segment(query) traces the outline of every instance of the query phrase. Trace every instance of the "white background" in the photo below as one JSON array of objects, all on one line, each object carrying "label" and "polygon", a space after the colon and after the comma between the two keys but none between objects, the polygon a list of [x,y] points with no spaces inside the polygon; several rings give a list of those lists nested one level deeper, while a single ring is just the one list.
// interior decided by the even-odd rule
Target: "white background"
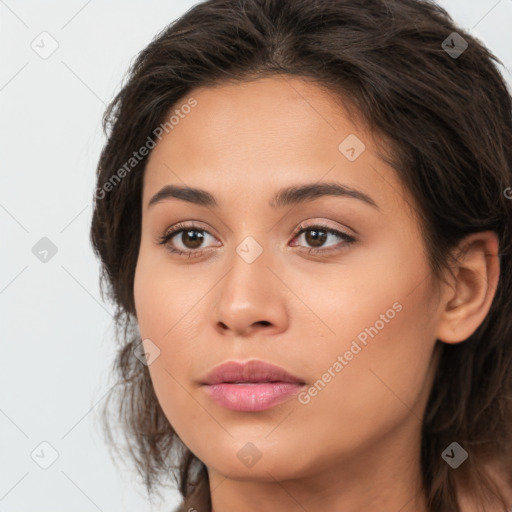
[{"label": "white background", "polygon": [[[163,503],[151,505],[133,473],[119,471],[112,463],[94,416],[110,385],[109,370],[114,354],[111,306],[101,302],[98,285],[98,265],[89,242],[92,197],[95,183],[95,167],[104,138],[100,122],[106,104],[114,97],[133,58],[163,28],[197,2],[190,1],[78,0],[30,1],[0,0],[0,226],[1,230],[0,301],[0,512],[71,511],[95,512],[170,511],[177,502],[176,494],[169,494]],[[456,22],[482,40],[504,63],[503,73],[510,85],[512,66],[512,0],[446,0],[439,3],[447,9]],[[48,31],[60,46],[48,59],[42,59],[31,47],[31,42],[43,31]],[[30,456],[43,440],[49,442],[60,455],[45,471]],[[43,237],[48,237],[59,250],[46,264],[36,258],[31,249]],[[41,460],[50,455],[49,448],[36,450]]]}]

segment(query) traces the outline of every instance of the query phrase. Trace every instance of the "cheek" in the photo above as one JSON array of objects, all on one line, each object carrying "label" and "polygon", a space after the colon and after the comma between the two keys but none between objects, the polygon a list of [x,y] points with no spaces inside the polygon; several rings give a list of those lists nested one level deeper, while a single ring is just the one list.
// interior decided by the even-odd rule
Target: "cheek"
[{"label": "cheek", "polygon": [[[327,457],[329,453],[344,454],[370,446],[406,420],[419,423],[431,383],[431,359],[435,341],[434,320],[429,317],[429,295],[425,285],[420,285],[411,293],[411,287],[406,284],[413,281],[395,279],[393,287],[377,284],[373,293],[366,293],[364,304],[346,302],[346,308],[340,315],[334,329],[341,334],[333,343],[323,343],[306,356],[315,360],[317,380],[299,397],[301,410],[290,419],[289,430],[301,428],[301,424],[307,424],[311,431],[326,434],[312,437],[310,441],[314,446],[313,450]],[[358,318],[355,323],[350,318]]]},{"label": "cheek", "polygon": [[[199,274],[194,273],[193,266],[174,268],[169,264],[168,256],[164,250],[157,250],[143,246],[140,251],[134,278],[134,299],[140,333],[142,338],[151,338],[155,343],[165,345],[178,330],[182,334],[195,326],[194,321],[196,305],[206,291],[200,292],[205,287],[201,283]],[[192,332],[187,338],[192,337]]]},{"label": "cheek", "polygon": [[[435,312],[432,307],[432,294],[428,287],[430,271],[427,261],[421,258],[411,258],[411,254],[421,254],[421,241],[408,239],[403,243],[383,243],[378,247],[357,249],[341,266],[320,268],[312,274],[305,269],[288,273],[283,280],[292,283],[294,291],[307,306],[308,311],[296,309],[290,315],[293,324],[299,324],[303,342],[292,350],[300,352],[307,368],[311,369],[311,376],[317,378],[336,362],[338,357],[347,353],[347,365],[353,368],[349,373],[356,371],[361,375],[358,379],[368,379],[368,367],[382,364],[400,374],[405,368],[428,367],[428,356],[434,344]],[[309,321],[303,320],[305,311],[310,316]]]},{"label": "cheek", "polygon": [[[316,452],[323,461],[333,453],[340,455],[370,445],[404,421],[419,422],[431,384],[431,360],[435,342],[436,311],[432,306],[432,293],[428,286],[430,273],[428,265],[421,260],[414,262],[405,251],[391,255],[391,250],[388,257],[382,257],[377,264],[364,263],[337,270],[336,275],[324,280],[314,288],[309,288],[311,282],[306,280],[299,294],[330,329],[321,328],[323,335],[305,323],[300,326],[304,345],[299,350],[310,377],[309,386],[298,398],[293,412],[282,431],[285,445],[287,433],[292,437],[306,427],[312,433],[308,440],[311,450],[308,456]],[[293,441],[288,446],[292,457]],[[307,288],[313,291],[307,296]]]},{"label": "cheek", "polygon": [[189,386],[191,376],[197,374],[198,355],[205,351],[198,345],[200,338],[198,328],[203,325],[207,310],[200,300],[206,292],[199,282],[194,283],[196,277],[184,267],[172,273],[165,254],[158,254],[142,247],[139,256],[134,279],[134,295],[138,326],[141,338],[151,340],[150,350],[158,354],[148,367],[155,392],[166,417],[179,434],[183,431],[190,431],[190,426],[201,415],[201,408],[186,390]]}]

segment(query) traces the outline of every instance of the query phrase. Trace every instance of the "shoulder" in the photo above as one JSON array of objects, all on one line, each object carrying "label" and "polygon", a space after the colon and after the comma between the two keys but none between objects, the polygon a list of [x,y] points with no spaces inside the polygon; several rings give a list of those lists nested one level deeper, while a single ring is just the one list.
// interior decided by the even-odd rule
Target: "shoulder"
[{"label": "shoulder", "polygon": [[[512,475],[508,475],[497,466],[496,465],[486,464],[484,467],[487,474],[492,481],[496,484],[507,504],[507,509],[499,508],[486,509],[486,512],[512,512]],[[481,512],[481,507],[475,502],[473,497],[466,491],[458,491],[458,499],[460,507],[463,512]]]},{"label": "shoulder", "polygon": [[506,512],[512,511],[512,475],[505,472],[502,468],[498,468],[495,466],[487,465],[486,469],[491,479],[495,482],[507,503],[508,508]]}]

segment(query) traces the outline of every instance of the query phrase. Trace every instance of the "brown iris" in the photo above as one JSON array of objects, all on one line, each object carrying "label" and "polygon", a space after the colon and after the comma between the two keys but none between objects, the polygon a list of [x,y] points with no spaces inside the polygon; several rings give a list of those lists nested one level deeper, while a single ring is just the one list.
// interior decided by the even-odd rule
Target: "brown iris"
[{"label": "brown iris", "polygon": [[305,238],[307,243],[313,246],[317,247],[323,245],[327,237],[327,233],[325,231],[314,229],[310,229],[305,232]]},{"label": "brown iris", "polygon": [[[198,230],[184,230],[181,236],[182,241],[187,248],[194,249],[199,248],[205,236]],[[185,241],[186,236],[191,241],[189,246]]]}]

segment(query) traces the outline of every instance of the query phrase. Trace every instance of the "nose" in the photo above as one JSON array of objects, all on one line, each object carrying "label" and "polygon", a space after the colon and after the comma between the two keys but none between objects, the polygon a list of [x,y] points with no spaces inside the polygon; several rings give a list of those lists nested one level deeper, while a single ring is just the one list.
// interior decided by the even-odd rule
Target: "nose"
[{"label": "nose", "polygon": [[212,311],[212,320],[216,330],[223,336],[251,336],[255,334],[264,333],[268,335],[280,333],[288,327],[288,312],[286,307],[287,291],[286,287],[281,280],[275,276],[280,273],[270,261],[265,251],[257,258],[251,262],[246,261],[234,251],[229,271],[225,274],[215,291],[216,297]]}]

